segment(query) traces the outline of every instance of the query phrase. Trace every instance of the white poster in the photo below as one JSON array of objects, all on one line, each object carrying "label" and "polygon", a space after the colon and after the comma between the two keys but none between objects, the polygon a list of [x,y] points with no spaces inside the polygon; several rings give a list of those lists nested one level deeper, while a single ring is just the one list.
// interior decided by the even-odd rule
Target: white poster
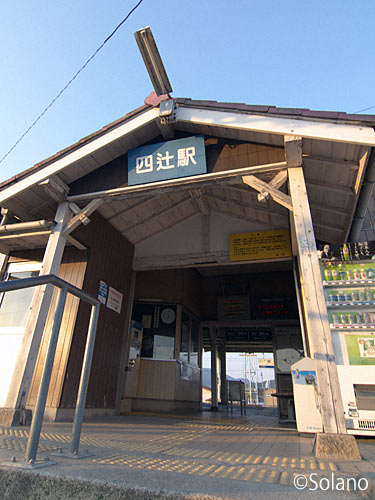
[{"label": "white poster", "polygon": [[170,337],[155,335],[154,338],[154,343],[153,358],[155,359],[174,360],[174,338]]},{"label": "white poster", "polygon": [[114,310],[115,312],[120,313],[121,311],[122,302],[123,298],[123,294],[111,287],[109,287],[108,297],[107,302],[107,307],[110,309]]}]

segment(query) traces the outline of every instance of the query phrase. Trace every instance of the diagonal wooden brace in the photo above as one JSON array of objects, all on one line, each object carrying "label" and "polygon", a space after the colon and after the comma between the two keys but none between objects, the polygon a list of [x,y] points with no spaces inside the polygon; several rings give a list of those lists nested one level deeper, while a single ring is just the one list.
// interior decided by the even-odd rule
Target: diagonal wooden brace
[{"label": "diagonal wooden brace", "polygon": [[283,193],[274,187],[259,179],[253,175],[249,175],[247,176],[243,176],[242,179],[243,182],[261,193],[266,192],[272,197],[272,199],[292,212],[293,210],[292,201],[289,195]]},{"label": "diagonal wooden brace", "polygon": [[[284,170],[285,171],[281,171],[267,184],[272,188],[274,188],[279,189],[287,180],[288,176],[286,171]],[[259,202],[266,202],[269,198],[270,195],[268,191],[261,191],[258,195],[257,197]]]},{"label": "diagonal wooden brace", "polygon": [[70,220],[66,225],[63,232],[63,236],[66,237],[78,227],[82,222],[85,226],[91,221],[88,218],[100,205],[104,203],[104,199],[94,199],[83,209]]}]

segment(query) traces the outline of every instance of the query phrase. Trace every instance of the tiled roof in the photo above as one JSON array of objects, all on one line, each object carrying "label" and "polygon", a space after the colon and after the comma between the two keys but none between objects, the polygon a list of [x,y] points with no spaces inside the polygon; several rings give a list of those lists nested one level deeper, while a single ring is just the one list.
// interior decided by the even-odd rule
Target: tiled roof
[{"label": "tiled roof", "polygon": [[176,98],[175,103],[182,105],[210,109],[227,110],[252,113],[257,114],[266,114],[297,117],[316,119],[337,120],[351,122],[360,122],[360,123],[375,127],[375,115],[359,114],[350,114],[342,112],[328,111],[322,111],[312,110],[305,108],[281,108],[273,106],[263,105],[252,105],[241,103],[222,102],[201,100],[193,100],[189,98]]},{"label": "tiled roof", "polygon": [[0,184],[0,189],[8,186],[44,167],[56,160],[61,158],[101,135],[118,126],[124,123],[135,116],[150,108],[148,105],[143,105],[120,118],[114,121],[91,134],[81,139],[77,142],[67,147],[44,160],[27,169],[5,181]]},{"label": "tiled roof", "polygon": [[[267,114],[277,116],[285,116],[315,119],[341,121],[361,124],[375,127],[375,115],[349,114],[343,112],[323,111],[310,110],[305,108],[279,108],[274,106],[260,105],[251,105],[243,103],[222,102],[203,100],[195,100],[188,98],[174,98],[175,103],[179,105],[236,112],[246,112],[252,114]],[[77,142],[73,144],[7,180],[0,183],[0,189],[8,186],[44,167],[56,160],[68,154],[119,125],[150,108],[148,105],[144,105],[103,127],[99,130],[81,139]]]}]

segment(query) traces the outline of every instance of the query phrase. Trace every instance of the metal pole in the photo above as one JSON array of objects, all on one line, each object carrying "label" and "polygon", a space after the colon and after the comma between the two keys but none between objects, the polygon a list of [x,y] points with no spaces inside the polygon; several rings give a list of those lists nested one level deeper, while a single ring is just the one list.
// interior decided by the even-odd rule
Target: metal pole
[{"label": "metal pole", "polygon": [[92,307],[89,327],[83,363],[79,388],[78,392],[72,432],[71,451],[72,454],[78,455],[79,444],[83,417],[90,372],[93,353],[96,333],[100,304],[98,304]]},{"label": "metal pole", "polygon": [[298,309],[299,318],[300,322],[301,336],[303,345],[304,355],[307,356],[308,354],[306,342],[306,334],[304,326],[304,320],[303,309],[301,301],[299,284],[298,279],[297,270],[296,272],[295,261],[293,264],[293,275],[294,279],[296,296]]},{"label": "metal pole", "polygon": [[60,290],[59,298],[54,317],[52,329],[49,341],[41,380],[35,409],[29,436],[25,457],[26,462],[31,463],[35,462],[42,424],[47,396],[55,354],[60,328],[66,300],[67,292],[67,288],[65,287]]}]

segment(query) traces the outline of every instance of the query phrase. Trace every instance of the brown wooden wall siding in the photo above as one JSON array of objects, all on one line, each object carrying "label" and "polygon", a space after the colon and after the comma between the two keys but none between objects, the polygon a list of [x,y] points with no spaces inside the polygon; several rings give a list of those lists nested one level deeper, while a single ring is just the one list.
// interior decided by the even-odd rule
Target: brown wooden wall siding
[{"label": "brown wooden wall siding", "polygon": [[[67,298],[65,310],[62,321],[51,378],[49,390],[47,398],[46,406],[51,407],[58,407],[60,399],[66,368],[78,307],[78,299],[69,294]],[[87,252],[79,250],[73,247],[66,247],[64,251],[62,262],[58,275],[65,280],[80,288],[82,287],[87,261]],[[57,300],[58,290],[54,291],[53,297],[41,343],[41,347],[39,352],[28,398],[27,404],[32,406],[35,405],[49,337],[52,325]],[[29,261],[42,262],[45,249],[37,249],[35,250],[25,250],[13,252],[9,258],[9,262],[22,262]]]},{"label": "brown wooden wall siding", "polygon": [[138,272],[137,275],[135,291],[135,300],[142,298],[159,298],[166,302],[182,304],[197,316],[200,317],[201,309],[200,284],[200,275],[195,269],[176,269],[174,270],[161,270]]},{"label": "brown wooden wall siding", "polygon": [[[57,408],[59,405],[67,364],[76,318],[79,303],[79,299],[68,293],[61,326],[51,377],[50,385],[46,403],[47,407]],[[81,289],[84,278],[87,261],[87,252],[78,250],[72,247],[67,247],[64,252],[63,262],[60,267],[58,275],[63,279]],[[27,404],[32,406],[36,405],[36,401],[46,354],[48,343],[50,336],[59,290],[55,289],[53,295],[52,303],[50,307],[33,377]]]},{"label": "brown wooden wall siding", "polygon": [[282,148],[245,143],[235,144],[232,140],[230,144],[226,144],[220,153],[214,164],[210,165],[208,160],[208,172],[217,172],[259,165],[285,161],[284,149]]},{"label": "brown wooden wall siding", "polygon": [[[123,293],[123,297],[121,315],[104,306],[100,308],[99,320],[87,397],[86,406],[90,408],[113,408],[115,404],[121,349],[122,345],[132,269],[132,263],[134,247],[107,222],[100,214],[95,213],[90,216],[91,222],[86,226],[81,225],[71,234],[89,248],[89,256],[83,289],[92,295],[97,296],[100,279],[104,281],[110,286]],[[70,408],[75,406],[87,332],[90,312],[90,306],[82,302],[79,307],[63,390],[61,408]]]}]

